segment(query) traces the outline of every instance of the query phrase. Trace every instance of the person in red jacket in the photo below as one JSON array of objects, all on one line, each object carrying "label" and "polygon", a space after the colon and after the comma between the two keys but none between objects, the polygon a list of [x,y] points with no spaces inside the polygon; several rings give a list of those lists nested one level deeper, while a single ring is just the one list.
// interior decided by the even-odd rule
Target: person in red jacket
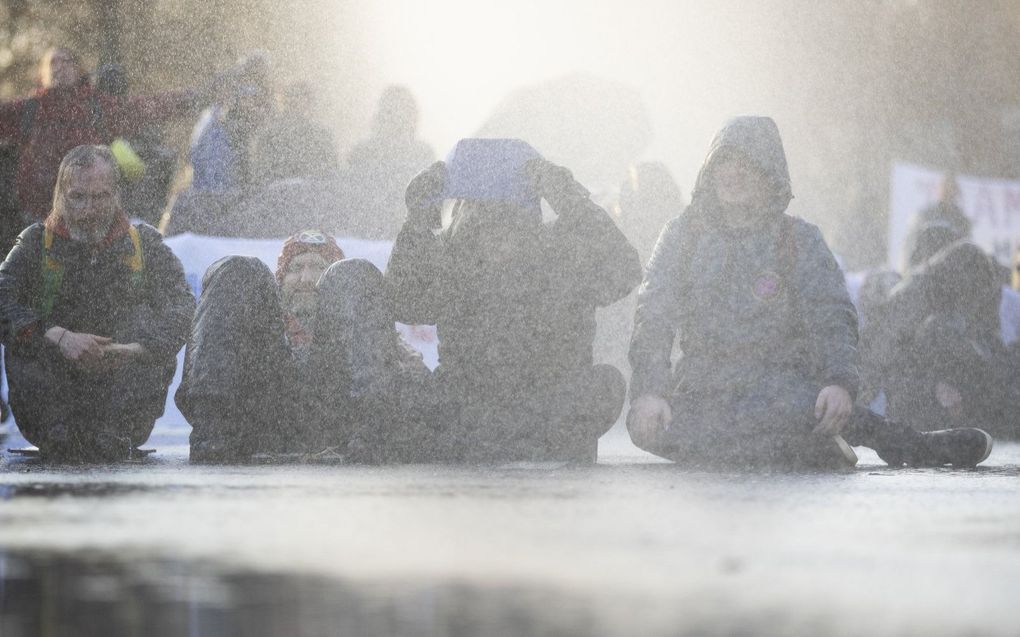
[{"label": "person in red jacket", "polygon": [[68,151],[80,145],[109,144],[115,137],[130,136],[145,124],[186,114],[194,107],[208,100],[211,87],[226,83],[239,74],[235,71],[218,76],[207,89],[168,91],[148,96],[116,96],[97,91],[88,80],[76,55],[66,47],[50,49],[42,58],[40,70],[40,87],[33,96],[0,103],[0,142],[14,144],[18,150],[15,184],[18,203],[25,225],[45,219],[50,210],[58,170],[61,160]]}]

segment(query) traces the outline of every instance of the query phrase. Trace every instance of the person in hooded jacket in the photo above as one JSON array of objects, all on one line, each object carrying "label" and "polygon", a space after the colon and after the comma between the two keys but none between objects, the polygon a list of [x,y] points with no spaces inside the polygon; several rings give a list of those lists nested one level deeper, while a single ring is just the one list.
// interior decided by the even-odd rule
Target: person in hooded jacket
[{"label": "person in hooded jacket", "polygon": [[[641,280],[639,256],[603,209],[596,205],[568,170],[545,160],[523,141],[470,139],[459,142],[445,164],[440,161],[418,175],[407,188],[407,217],[394,246],[386,274],[400,322],[437,325],[440,361],[434,380],[439,403],[447,410],[436,453],[444,460],[473,462],[557,460],[591,462],[597,455],[597,439],[617,420],[625,395],[625,382],[619,371],[608,365],[594,365],[595,309],[623,298]],[[557,216],[551,223],[543,223],[540,199],[545,199]]]},{"label": "person in hooded jacket", "polygon": [[167,393],[195,304],[181,264],[155,229],[144,224],[131,225],[120,201],[117,161],[107,147],[83,145],[71,150],[60,163],[50,217],[24,230],[0,268],[0,315],[11,406],[21,433],[47,457],[75,461],[110,461],[128,458],[149,436],[156,420],[163,412]]},{"label": "person in hooded jacket", "polygon": [[[934,204],[919,211],[911,218],[904,244],[903,256],[907,259],[901,268],[904,273],[908,269],[921,263],[935,251],[931,251],[925,256],[926,247],[930,248],[932,236],[922,237],[929,228],[941,228],[940,233],[948,236],[948,243],[972,238],[972,222],[960,206],[961,193],[957,176],[953,173],[947,173],[939,184],[938,199]],[[929,242],[927,247],[924,243],[925,238]]]},{"label": "person in hooded jacket", "polygon": [[998,437],[1017,439],[1020,435],[1016,414],[1020,404],[1020,391],[1015,382],[1014,363],[1001,335],[1000,308],[1003,293],[998,263],[974,243],[948,240],[933,254],[911,270],[891,292],[882,311],[887,320],[877,345],[893,362],[893,373],[889,373],[889,415],[920,429],[929,429],[941,423],[977,423]]},{"label": "person in hooded jacket", "polygon": [[[729,121],[715,137],[696,183],[689,208],[666,225],[657,243],[640,290],[630,354],[633,371],[628,428],[635,445],[660,456],[684,463],[717,463],[727,466],[853,466],[857,459],[849,445],[868,445],[892,465],[974,465],[988,456],[993,439],[977,428],[920,433],[852,405],[860,381],[857,366],[857,318],[841,271],[817,227],[784,213],[793,195],[784,151],[776,123],[769,117],[739,117]],[[673,370],[671,354],[676,339],[682,354]]]},{"label": "person in hooded jacket", "polygon": [[285,240],[275,274],[256,257],[230,256],[214,262],[206,272],[186,349],[182,382],[175,395],[176,403],[191,425],[190,460],[195,463],[247,462],[257,455],[315,454],[359,462],[414,461],[419,442],[409,437],[417,428],[415,419],[429,413],[417,399],[426,394],[422,386],[428,375],[420,355],[409,348],[396,331],[381,272],[365,259],[346,259],[333,237],[317,230],[304,230]]}]

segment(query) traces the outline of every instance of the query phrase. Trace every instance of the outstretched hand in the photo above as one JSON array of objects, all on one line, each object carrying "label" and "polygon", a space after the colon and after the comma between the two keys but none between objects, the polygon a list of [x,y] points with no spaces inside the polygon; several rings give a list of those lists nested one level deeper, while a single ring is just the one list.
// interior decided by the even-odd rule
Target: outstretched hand
[{"label": "outstretched hand", "polygon": [[830,385],[820,391],[817,398],[815,408],[815,417],[820,420],[813,433],[828,435],[838,435],[846,425],[852,412],[853,402],[846,389],[837,385]]}]

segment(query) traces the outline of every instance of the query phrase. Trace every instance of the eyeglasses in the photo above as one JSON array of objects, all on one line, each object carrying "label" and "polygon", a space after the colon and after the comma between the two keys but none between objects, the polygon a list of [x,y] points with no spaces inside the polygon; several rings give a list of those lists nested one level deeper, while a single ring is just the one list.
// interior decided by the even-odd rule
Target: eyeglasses
[{"label": "eyeglasses", "polygon": [[317,230],[306,230],[297,234],[295,238],[296,242],[305,244],[316,245],[325,244],[328,240],[325,234]]}]

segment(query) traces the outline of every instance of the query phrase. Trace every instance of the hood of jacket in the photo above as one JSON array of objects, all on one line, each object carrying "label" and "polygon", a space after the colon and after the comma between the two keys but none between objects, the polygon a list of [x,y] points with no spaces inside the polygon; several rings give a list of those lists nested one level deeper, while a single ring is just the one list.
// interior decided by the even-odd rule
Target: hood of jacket
[{"label": "hood of jacket", "polygon": [[777,125],[772,118],[763,116],[740,116],[728,120],[714,138],[698,175],[692,195],[691,209],[707,217],[706,221],[717,216],[719,206],[712,183],[713,169],[720,159],[734,152],[743,155],[755,164],[772,182],[774,193],[770,199],[761,203],[759,213],[767,217],[780,215],[786,210],[793,195],[785,152]]}]

